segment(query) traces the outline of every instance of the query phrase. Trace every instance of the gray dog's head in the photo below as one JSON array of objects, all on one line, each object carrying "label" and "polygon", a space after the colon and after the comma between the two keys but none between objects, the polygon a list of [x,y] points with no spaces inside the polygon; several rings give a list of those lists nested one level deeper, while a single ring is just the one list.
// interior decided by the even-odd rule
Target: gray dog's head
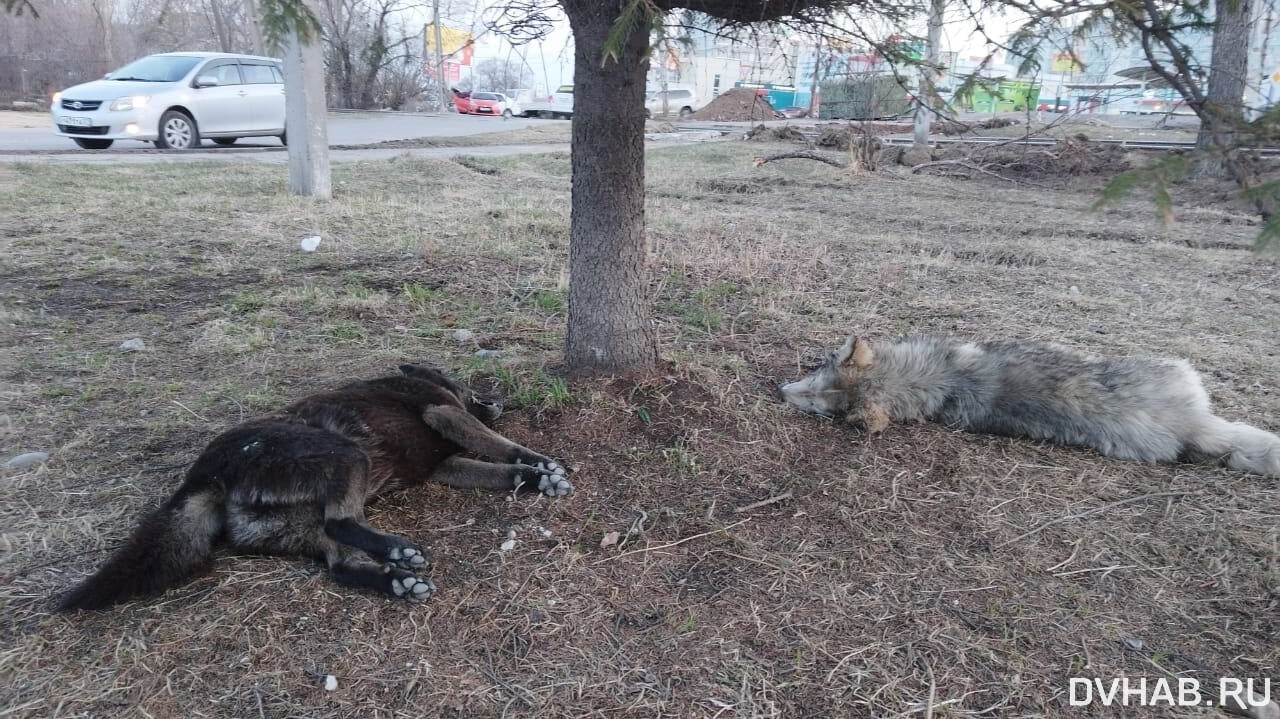
[{"label": "gray dog's head", "polygon": [[501,415],[503,405],[501,401],[483,396],[472,389],[453,380],[434,368],[424,365],[406,364],[398,367],[405,376],[426,380],[445,387],[461,400],[469,413],[487,425],[495,421]]},{"label": "gray dog's head", "polygon": [[808,376],[782,386],[781,393],[786,404],[803,411],[828,417],[843,419],[857,406],[860,400],[858,386],[861,376],[873,365],[874,355],[869,344],[864,340],[851,335],[838,349],[829,354],[824,364]]}]

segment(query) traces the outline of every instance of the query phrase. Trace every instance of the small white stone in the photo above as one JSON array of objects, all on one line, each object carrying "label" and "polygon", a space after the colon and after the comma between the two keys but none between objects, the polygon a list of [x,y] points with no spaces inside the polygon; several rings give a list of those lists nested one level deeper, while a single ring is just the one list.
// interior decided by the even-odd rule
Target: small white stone
[{"label": "small white stone", "polygon": [[338,686],[338,681],[334,675],[326,675],[324,683],[324,689],[327,691],[335,691]]},{"label": "small white stone", "polygon": [[612,531],[605,534],[602,538],[600,543],[600,547],[603,548],[616,545],[620,538],[620,533],[616,531]]},{"label": "small white stone", "polygon": [[127,340],[120,345],[120,349],[127,352],[130,351],[140,351],[145,349],[145,342],[140,338],[134,338]]},{"label": "small white stone", "polygon": [[474,338],[474,332],[468,329],[457,329],[452,332],[452,339],[457,342],[462,343],[471,342]]},{"label": "small white stone", "polygon": [[517,542],[513,539],[509,538],[501,543],[500,547],[500,551],[505,552],[511,551],[515,546]]},{"label": "small white stone", "polygon": [[302,250],[306,252],[315,252],[321,240],[320,236],[316,235],[301,238],[299,245]]},{"label": "small white stone", "polygon": [[41,464],[49,459],[49,454],[41,451],[24,453],[14,457],[5,462],[6,467],[12,469],[22,469]]},{"label": "small white stone", "polygon": [[474,355],[479,358],[496,358],[501,356],[502,352],[499,350],[482,349],[477,349]]},{"label": "small white stone", "polygon": [[1069,292],[1074,295],[1078,295],[1082,293],[1078,286],[1073,285],[1069,287]]}]

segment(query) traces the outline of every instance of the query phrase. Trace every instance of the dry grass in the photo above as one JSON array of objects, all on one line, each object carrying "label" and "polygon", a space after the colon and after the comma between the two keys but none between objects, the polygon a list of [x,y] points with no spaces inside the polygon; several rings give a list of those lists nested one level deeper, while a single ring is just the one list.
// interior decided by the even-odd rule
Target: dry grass
[{"label": "dry grass", "polygon": [[[1115,709],[1067,707],[1067,676],[1274,677],[1280,669],[1280,552],[1276,482],[1193,465],[1146,466],[1026,441],[955,433],[933,425],[896,427],[875,440],[779,406],[772,392],[852,328],[881,338],[912,330],[1049,339],[1096,351],[1182,354],[1201,368],[1223,415],[1280,428],[1280,262],[1248,253],[1255,227],[1230,211],[1200,206],[1160,229],[1149,206],[1129,205],[1090,215],[1091,189],[1052,192],[917,176],[852,174],[802,161],[750,168],[759,146],[723,143],[650,153],[648,220],[653,248],[653,298],[668,370],[649,382],[560,384],[553,373],[563,335],[569,166],[565,153],[462,162],[403,160],[338,166],[335,201],[319,205],[288,196],[281,169],[251,165],[0,166],[1,456],[46,449],[48,464],[0,477],[0,717],[608,717],[1105,716]],[[576,466],[578,493],[559,503],[422,486],[373,505],[372,522],[426,543],[442,593],[426,606],[410,606],[338,587],[304,559],[219,556],[208,573],[161,596],[104,612],[52,617],[49,600],[95,567],[215,433],[247,416],[350,377],[376,375],[405,360],[434,361],[507,392],[517,406],[499,425],[510,436]],[[322,235],[318,253],[300,252],[299,236]],[[474,329],[476,344],[453,343],[452,327]],[[504,350],[500,361],[474,359],[475,346]],[[519,533],[516,551],[497,551],[509,527]],[[148,343],[139,354],[117,349],[132,336]]]}]

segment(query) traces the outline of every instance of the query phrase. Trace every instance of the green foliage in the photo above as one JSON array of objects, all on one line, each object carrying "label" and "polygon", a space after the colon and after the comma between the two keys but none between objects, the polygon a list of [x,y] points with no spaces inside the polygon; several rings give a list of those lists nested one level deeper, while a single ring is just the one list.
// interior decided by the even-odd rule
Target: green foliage
[{"label": "green foliage", "polygon": [[265,42],[274,52],[280,52],[290,32],[296,32],[301,43],[309,43],[318,38],[321,32],[320,22],[303,0],[260,0],[259,6],[262,17],[262,29]]},{"label": "green foliage", "polygon": [[630,37],[641,28],[647,28],[651,31],[660,28],[664,13],[653,0],[629,0],[611,27],[602,46],[602,67],[610,61],[618,62],[623,48]]},{"label": "green foliage", "polygon": [[565,405],[572,401],[572,396],[563,378],[550,375],[542,368],[526,373],[503,367],[497,367],[494,371],[494,376],[503,386],[506,393],[505,404],[511,408],[551,408]]},{"label": "green foliage", "polygon": [[1094,204],[1093,209],[1097,210],[1109,204],[1113,204],[1126,197],[1139,187],[1150,187],[1159,219],[1166,224],[1172,220],[1172,201],[1169,191],[1170,185],[1186,176],[1188,165],[1187,158],[1183,155],[1167,155],[1151,166],[1122,172],[1110,180],[1103,188],[1099,198]]}]

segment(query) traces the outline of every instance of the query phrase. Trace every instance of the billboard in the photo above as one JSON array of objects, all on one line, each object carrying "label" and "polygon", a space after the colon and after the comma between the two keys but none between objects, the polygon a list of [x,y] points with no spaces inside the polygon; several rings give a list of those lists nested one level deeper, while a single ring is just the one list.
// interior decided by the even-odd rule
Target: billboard
[{"label": "billboard", "polygon": [[[444,59],[466,66],[470,66],[474,47],[474,39],[471,32],[441,25],[440,30]],[[425,50],[427,58],[433,58],[436,50],[435,41],[435,28],[433,24],[427,23],[424,28],[425,36]]]},{"label": "billboard", "polygon": [[1074,54],[1070,52],[1057,52],[1052,55],[1050,66],[1050,71],[1056,73],[1069,73],[1077,71],[1080,67]]}]

